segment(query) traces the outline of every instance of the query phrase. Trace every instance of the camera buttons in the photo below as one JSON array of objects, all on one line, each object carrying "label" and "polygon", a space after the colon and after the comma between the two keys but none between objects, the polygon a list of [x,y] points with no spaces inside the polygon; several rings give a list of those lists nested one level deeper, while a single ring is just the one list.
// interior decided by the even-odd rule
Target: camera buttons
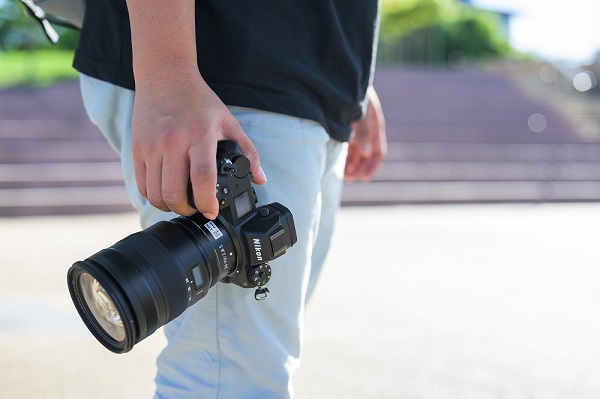
[{"label": "camera buttons", "polygon": [[228,200],[227,197],[229,196],[230,192],[229,188],[227,186],[223,186],[220,191],[221,193],[224,197],[219,198],[219,205],[221,206],[225,206],[228,204]]}]

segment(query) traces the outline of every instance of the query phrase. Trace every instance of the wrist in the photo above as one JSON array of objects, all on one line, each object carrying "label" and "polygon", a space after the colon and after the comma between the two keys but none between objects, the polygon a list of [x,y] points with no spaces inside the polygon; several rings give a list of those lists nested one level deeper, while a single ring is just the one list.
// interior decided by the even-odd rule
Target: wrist
[{"label": "wrist", "polygon": [[185,85],[193,85],[195,81],[202,80],[197,64],[197,60],[184,59],[180,59],[169,57],[162,57],[158,56],[154,58],[142,61],[134,62],[134,66],[133,71],[137,90],[148,86],[155,87],[162,84],[176,84],[180,82]]}]

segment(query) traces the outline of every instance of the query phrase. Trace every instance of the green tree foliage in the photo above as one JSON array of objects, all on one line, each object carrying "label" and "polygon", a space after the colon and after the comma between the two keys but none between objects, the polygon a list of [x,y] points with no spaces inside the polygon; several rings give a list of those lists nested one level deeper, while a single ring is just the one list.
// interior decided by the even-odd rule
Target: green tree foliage
[{"label": "green tree foliage", "polygon": [[413,31],[434,25],[442,19],[444,14],[444,8],[451,9],[446,1],[434,0],[424,0],[420,1],[414,0],[383,0],[382,5],[380,36],[383,41],[390,41],[405,36]]},{"label": "green tree foliage", "polygon": [[73,52],[77,44],[79,34],[77,30],[54,26],[60,37],[58,45],[53,45],[45,35],[41,24],[26,13],[25,8],[18,0],[0,0],[0,89],[15,86],[27,86],[34,87],[52,84],[58,81],[76,78],[76,71],[71,67]]},{"label": "green tree foliage", "polygon": [[476,60],[483,60],[491,57],[506,56],[512,52],[499,16],[493,13],[476,9],[463,3],[452,0],[383,0],[380,39],[380,59],[385,62],[400,62],[438,64],[445,64],[458,54],[465,59]]},{"label": "green tree foliage", "polygon": [[41,49],[50,48],[73,50],[76,47],[79,33],[75,29],[70,29],[54,26],[60,36],[60,40],[57,45],[53,45],[46,37],[40,24],[28,15],[18,0],[0,0],[0,51]]}]

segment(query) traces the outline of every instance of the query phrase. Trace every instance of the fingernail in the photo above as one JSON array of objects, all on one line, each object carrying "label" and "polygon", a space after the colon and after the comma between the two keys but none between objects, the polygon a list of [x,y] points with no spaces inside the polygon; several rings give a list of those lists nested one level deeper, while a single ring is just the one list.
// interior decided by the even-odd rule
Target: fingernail
[{"label": "fingernail", "polygon": [[265,180],[266,183],[267,179],[267,178],[263,169],[262,168],[261,166],[259,169],[259,173],[261,177],[261,178]]},{"label": "fingernail", "polygon": [[216,219],[217,215],[207,212],[208,213],[203,213],[203,215],[206,219],[211,220],[212,220]]}]

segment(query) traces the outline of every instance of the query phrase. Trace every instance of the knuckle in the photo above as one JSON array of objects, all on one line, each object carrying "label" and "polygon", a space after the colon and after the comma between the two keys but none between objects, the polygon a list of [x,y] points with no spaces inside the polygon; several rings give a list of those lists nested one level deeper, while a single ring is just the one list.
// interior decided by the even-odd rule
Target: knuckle
[{"label": "knuckle", "polygon": [[180,206],[184,201],[184,197],[182,193],[174,191],[166,191],[162,193],[162,201],[171,209],[179,208]]},{"label": "knuckle", "polygon": [[161,196],[153,194],[148,193],[146,197],[149,203],[153,206],[159,209],[163,210],[168,209],[168,208],[163,200]]},{"label": "knuckle", "polygon": [[161,133],[159,142],[162,147],[167,148],[174,148],[179,146],[181,141],[181,138],[179,134],[178,136],[177,131],[169,129],[171,130],[166,130]]}]

